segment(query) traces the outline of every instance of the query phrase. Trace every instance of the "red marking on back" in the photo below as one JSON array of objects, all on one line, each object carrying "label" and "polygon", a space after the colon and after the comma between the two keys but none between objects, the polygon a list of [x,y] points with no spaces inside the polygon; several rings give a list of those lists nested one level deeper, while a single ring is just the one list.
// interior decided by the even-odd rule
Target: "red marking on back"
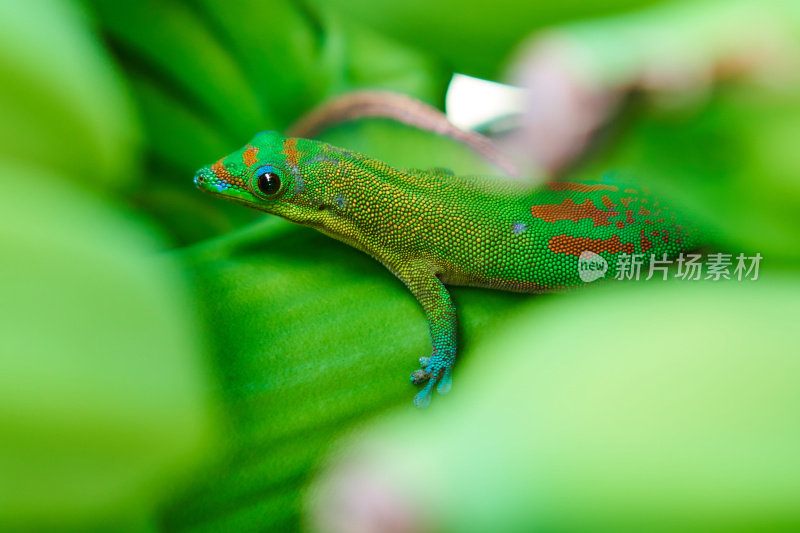
[{"label": "red marking on back", "polygon": [[571,235],[562,234],[551,237],[548,242],[548,249],[553,252],[578,256],[585,251],[591,251],[595,253],[607,252],[616,254],[622,252],[631,254],[635,251],[635,246],[631,243],[622,243],[619,236],[615,235],[607,239],[596,239],[580,237],[575,237]]},{"label": "red marking on back", "polygon": [[575,222],[585,219],[590,219],[594,222],[594,226],[606,226],[610,225],[609,218],[619,214],[615,211],[605,211],[597,208],[590,199],[586,199],[581,204],[577,204],[571,199],[567,198],[561,204],[555,205],[537,205],[531,207],[531,212],[534,217],[543,219],[548,222],[554,222],[562,220],[569,220]]},{"label": "red marking on back", "polygon": [[610,210],[616,210],[616,205],[611,199],[608,195],[602,195],[601,200],[606,208]]},{"label": "red marking on back", "polygon": [[257,155],[259,151],[259,148],[254,146],[249,146],[243,153],[243,162],[248,166],[253,166],[257,161]]},{"label": "red marking on back", "polygon": [[626,210],[626,223],[631,224],[635,224],[635,220],[633,217],[633,212],[630,210]]},{"label": "red marking on back", "polygon": [[566,190],[570,191],[587,192],[606,190],[615,192],[619,190],[618,187],[602,184],[589,184],[569,182],[551,182],[547,184],[550,189],[554,191],[561,191]]},{"label": "red marking on back", "polygon": [[638,213],[639,215],[648,216],[652,214],[649,210],[643,207],[640,207],[639,213]]},{"label": "red marking on back", "polygon": [[669,231],[665,231],[663,232],[662,241],[666,243],[669,242]]},{"label": "red marking on back", "polygon": [[652,243],[645,234],[645,230],[641,229],[640,233],[640,237],[641,251],[644,253],[653,248],[653,244]]},{"label": "red marking on back", "polygon": [[621,198],[620,201],[625,208],[627,208],[632,201],[635,201],[635,199],[631,197],[624,197],[626,198]]},{"label": "red marking on back", "polygon": [[283,145],[283,149],[281,153],[286,156],[287,162],[290,167],[298,167],[298,157],[299,155],[296,149],[297,139],[295,138],[286,138]]},{"label": "red marking on back", "polygon": [[624,190],[625,193],[637,195],[639,194],[637,190],[630,188]]},{"label": "red marking on back", "polygon": [[625,227],[625,223],[622,221],[616,221],[615,224],[618,229],[621,229]]}]

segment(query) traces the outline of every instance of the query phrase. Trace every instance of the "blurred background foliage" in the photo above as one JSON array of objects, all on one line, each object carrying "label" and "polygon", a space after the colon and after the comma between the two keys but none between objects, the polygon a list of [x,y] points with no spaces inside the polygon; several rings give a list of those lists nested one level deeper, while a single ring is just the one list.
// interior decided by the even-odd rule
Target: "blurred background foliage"
[{"label": "blurred background foliage", "polygon": [[[677,193],[712,227],[723,249],[764,255],[760,280],[745,288],[740,283],[596,288],[564,295],[529,296],[463,288],[452,291],[460,309],[462,356],[452,397],[436,399],[429,412],[408,414],[413,389],[405,378],[430,347],[422,311],[400,283],[372,259],[324,236],[197,193],[190,180],[196,169],[238,148],[261,129],[282,129],[329,96],[363,88],[399,91],[440,107],[454,71],[501,81],[519,56],[524,40],[544,29],[568,36],[595,54],[591,62],[601,75],[637,60],[649,65],[669,35],[692,36],[687,63],[740,30],[719,30],[721,1],[696,2],[698,11],[668,2],[574,0],[551,4],[503,0],[488,6],[460,2],[196,1],[36,0],[0,3],[0,130],[2,282],[0,394],[0,530],[216,531],[369,530],[513,530],[525,527],[568,531],[631,528],[797,530],[799,416],[797,344],[791,321],[798,316],[800,169],[796,139],[800,126],[800,93],[791,67],[772,85],[731,76],[675,106],[637,85],[588,152],[567,171],[567,178],[593,178],[617,172]],[[487,164],[453,141],[383,120],[364,120],[331,128],[322,138],[403,167],[447,166],[459,172],[483,172]],[[338,439],[356,427],[392,443],[390,460],[374,461],[369,453],[353,472],[379,484],[354,486],[352,470],[319,476]],[[790,65],[796,66],[800,29],[798,2],[735,2],[777,13]],[[311,490],[304,520],[304,488],[310,484],[335,488]],[[575,369],[595,372],[577,385]]]}]

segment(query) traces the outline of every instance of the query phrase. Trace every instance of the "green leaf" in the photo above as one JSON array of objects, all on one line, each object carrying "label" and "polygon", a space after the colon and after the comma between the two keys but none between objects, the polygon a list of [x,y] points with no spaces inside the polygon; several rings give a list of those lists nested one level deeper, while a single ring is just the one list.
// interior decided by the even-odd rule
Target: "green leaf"
[{"label": "green leaf", "polygon": [[543,302],[533,297],[516,316],[472,349],[471,358],[460,365],[458,386],[434,412],[389,415],[337,445],[308,495],[310,531],[383,530],[400,521],[422,531],[464,532],[509,531],[794,531],[799,527],[800,465],[796,451],[800,443],[800,395],[795,381],[800,372],[793,323],[800,312],[798,279],[773,268],[754,282],[608,283]]},{"label": "green leaf", "polygon": [[0,103],[0,114],[3,118],[0,130],[0,154],[3,158],[58,171],[62,177],[73,179],[80,185],[117,190],[132,183],[134,176],[127,172],[134,159],[137,132],[132,121],[132,109],[125,96],[120,79],[107,54],[87,23],[85,14],[72,3],[43,0],[27,2],[0,2]]},{"label": "green leaf", "polygon": [[216,128],[233,137],[245,136],[274,121],[256,96],[256,87],[249,83],[235,55],[221,44],[219,35],[213,32],[199,13],[187,6],[171,2],[113,2],[106,0],[94,0],[90,3],[96,10],[113,44],[121,54],[127,54],[129,67],[139,76],[156,78],[171,89],[175,99],[193,103],[197,112],[213,123]]},{"label": "green leaf", "polygon": [[463,1],[449,0],[433,2],[422,0],[391,3],[383,2],[364,2],[360,0],[314,0],[313,5],[336,11],[348,20],[357,22],[407,44],[449,64],[454,71],[486,78],[495,78],[510,54],[519,42],[539,30],[578,18],[599,17],[657,3],[657,0],[585,0],[547,3],[524,0],[501,0],[490,3],[464,5]]},{"label": "green leaf", "polygon": [[118,205],[107,203],[53,175],[0,160],[0,175],[16,178],[3,183],[4,193],[0,198],[0,242],[8,260],[0,262],[0,336],[3,340],[3,356],[0,360],[0,460],[4,474],[0,480],[0,529],[83,528],[107,522],[114,529],[142,519],[202,456],[211,433],[209,400],[198,334],[179,264],[154,258],[154,252],[161,244],[150,227]]},{"label": "green leaf", "polygon": [[0,264],[0,337],[3,341],[0,367],[0,525],[2,531],[96,530],[144,530],[158,504],[204,456],[213,434],[213,417],[201,344],[180,264],[155,255],[165,244],[156,228],[115,198],[133,181],[134,124],[115,70],[80,10],[71,3],[42,1],[0,5],[0,72],[3,76],[0,101],[4,119],[0,125],[0,185],[0,247],[4,256]]},{"label": "green leaf", "polygon": [[[301,490],[331,442],[343,432],[393,407],[413,412],[412,398],[416,390],[409,382],[409,374],[418,367],[417,358],[430,353],[430,341],[422,310],[400,281],[372,258],[314,231],[271,218],[264,223],[180,253],[181,259],[192,269],[194,286],[202,302],[213,344],[220,391],[231,417],[228,433],[233,449],[204,481],[167,511],[165,520],[171,529],[186,531],[292,529],[298,526]],[[459,289],[453,295],[461,309],[462,341],[468,347],[513,313],[526,296],[492,291]]]}]

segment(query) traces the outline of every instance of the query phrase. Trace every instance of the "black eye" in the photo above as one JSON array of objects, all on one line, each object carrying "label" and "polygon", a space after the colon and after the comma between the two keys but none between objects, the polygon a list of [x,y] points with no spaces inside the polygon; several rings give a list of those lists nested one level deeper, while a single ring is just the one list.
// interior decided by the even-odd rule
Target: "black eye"
[{"label": "black eye", "polygon": [[257,172],[257,186],[260,192],[265,195],[273,195],[277,193],[281,186],[281,180],[273,167],[262,167]]}]

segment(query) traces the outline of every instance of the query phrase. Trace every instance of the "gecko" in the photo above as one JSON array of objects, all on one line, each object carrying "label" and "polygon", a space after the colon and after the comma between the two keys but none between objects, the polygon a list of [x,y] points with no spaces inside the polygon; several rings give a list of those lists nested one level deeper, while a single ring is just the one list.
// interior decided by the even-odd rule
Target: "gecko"
[{"label": "gecko", "polygon": [[428,407],[434,388],[441,394],[450,390],[457,349],[457,313],[446,285],[464,285],[511,291],[535,293],[582,285],[578,261],[586,254],[604,259],[611,274],[622,255],[649,254],[669,260],[700,245],[700,232],[677,211],[642,189],[611,182],[553,182],[535,186],[515,180],[481,176],[457,175],[446,169],[394,168],[384,162],[316,140],[283,136],[274,130],[258,133],[246,146],[195,172],[194,183],[202,191],[318,230],[374,257],[402,281],[423,307],[432,343],[431,355],[419,358],[420,368],[411,373],[411,381],[422,388],[414,397],[415,406]]}]

